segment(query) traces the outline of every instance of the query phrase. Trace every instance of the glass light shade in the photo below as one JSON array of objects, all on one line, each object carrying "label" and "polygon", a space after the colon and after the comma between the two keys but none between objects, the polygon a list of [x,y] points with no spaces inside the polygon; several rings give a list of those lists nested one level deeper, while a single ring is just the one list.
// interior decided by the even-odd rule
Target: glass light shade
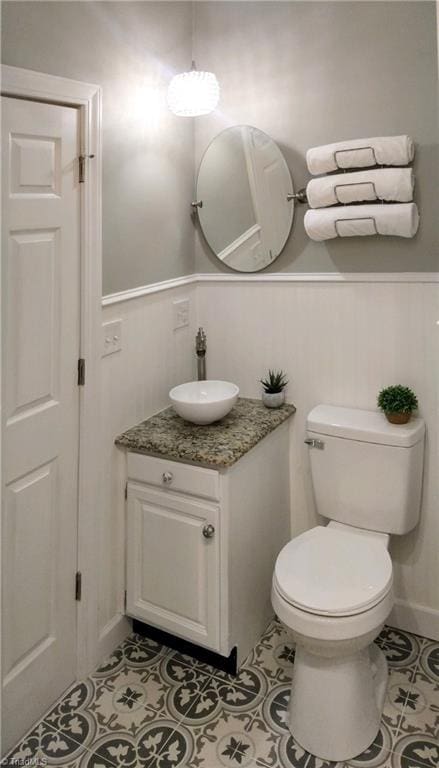
[{"label": "glass light shade", "polygon": [[179,74],[173,77],[169,85],[167,99],[170,110],[176,115],[181,116],[193,117],[208,114],[214,110],[218,104],[220,91],[218,82],[216,76],[210,72],[199,71],[194,69],[193,70]]}]

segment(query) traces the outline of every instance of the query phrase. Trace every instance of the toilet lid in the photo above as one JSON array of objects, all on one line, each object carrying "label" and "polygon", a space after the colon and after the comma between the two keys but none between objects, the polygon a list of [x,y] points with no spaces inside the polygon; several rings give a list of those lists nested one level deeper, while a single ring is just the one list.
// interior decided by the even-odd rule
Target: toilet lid
[{"label": "toilet lid", "polygon": [[281,551],[276,562],[274,578],[276,587],[283,598],[291,604],[305,611],[322,615],[343,616],[359,613],[376,604],[388,593],[392,584],[392,563],[387,550],[383,543],[372,536],[358,532],[318,526],[293,539]]}]

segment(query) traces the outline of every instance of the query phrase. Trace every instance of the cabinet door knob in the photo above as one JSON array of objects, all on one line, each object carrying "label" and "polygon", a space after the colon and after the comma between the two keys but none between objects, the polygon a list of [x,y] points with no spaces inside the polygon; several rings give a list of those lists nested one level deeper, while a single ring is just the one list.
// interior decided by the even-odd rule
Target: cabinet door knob
[{"label": "cabinet door knob", "polygon": [[173,479],[173,475],[171,472],[167,471],[162,474],[162,480],[164,484],[168,485],[172,483]]},{"label": "cabinet door knob", "polygon": [[212,538],[215,532],[215,528],[212,524],[208,524],[203,526],[202,532],[204,537],[208,539]]}]

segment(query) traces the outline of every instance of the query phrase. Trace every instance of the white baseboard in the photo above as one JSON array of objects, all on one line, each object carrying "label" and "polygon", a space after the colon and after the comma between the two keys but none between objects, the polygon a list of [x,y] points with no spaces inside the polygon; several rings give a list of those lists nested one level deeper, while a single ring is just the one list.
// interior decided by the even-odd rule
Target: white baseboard
[{"label": "white baseboard", "polygon": [[439,610],[435,610],[419,604],[411,603],[396,598],[394,607],[386,623],[391,626],[400,629],[438,641],[439,641]]},{"label": "white baseboard", "polygon": [[122,614],[117,614],[104,628],[99,636],[98,647],[98,663],[102,662],[106,657],[112,653],[115,649],[132,631],[132,622],[128,617]]}]

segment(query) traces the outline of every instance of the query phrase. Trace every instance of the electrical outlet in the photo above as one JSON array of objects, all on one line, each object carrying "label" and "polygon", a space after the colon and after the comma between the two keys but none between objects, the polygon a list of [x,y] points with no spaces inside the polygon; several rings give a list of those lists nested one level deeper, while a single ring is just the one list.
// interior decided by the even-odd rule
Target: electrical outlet
[{"label": "electrical outlet", "polygon": [[173,329],[176,330],[185,327],[189,325],[189,299],[181,299],[173,302]]},{"label": "electrical outlet", "polygon": [[102,341],[103,345],[102,350],[102,356],[110,355],[121,350],[122,346],[122,319],[112,321],[102,324],[102,334],[103,332]]}]

